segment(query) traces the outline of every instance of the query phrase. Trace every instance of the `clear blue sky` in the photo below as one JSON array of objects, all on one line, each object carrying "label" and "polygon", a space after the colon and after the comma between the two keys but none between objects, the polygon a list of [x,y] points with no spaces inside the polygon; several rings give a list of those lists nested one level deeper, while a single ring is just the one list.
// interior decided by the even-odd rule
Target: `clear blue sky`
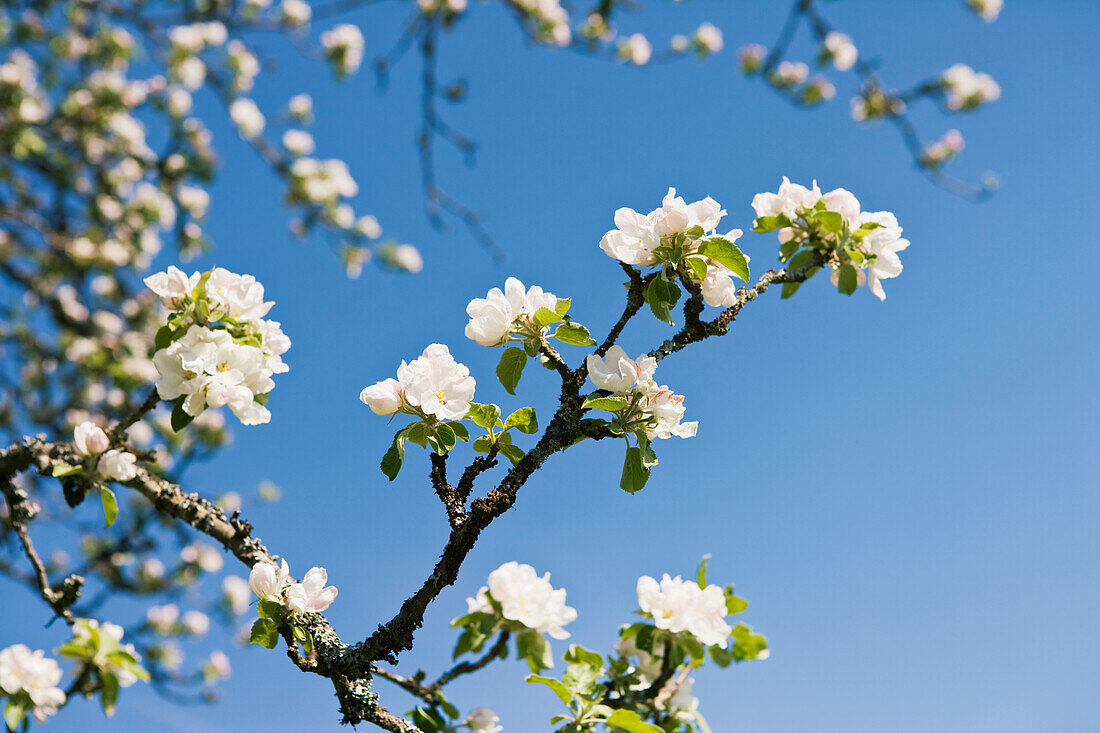
[{"label": "clear blue sky", "polygon": [[[446,520],[426,481],[428,458],[413,451],[399,480],[389,485],[376,467],[393,430],[356,400],[358,392],[434,341],[446,342],[478,379],[478,398],[550,414],[557,391],[552,373],[530,368],[517,398],[508,398],[492,376],[497,354],[463,338],[465,304],[512,275],[573,298],[575,317],[602,332],[621,308],[621,273],[596,246],[619,205],[649,210],[671,184],[691,200],[711,194],[728,208],[727,224],[749,229],[753,193],[775,189],[782,175],[855,191],[866,208],[894,210],[913,242],[883,304],[864,290],[843,298],[820,277],[788,302],[771,293],[746,309],[729,335],[662,362],[659,377],[687,396],[688,415],[700,421],[699,438],[660,445],[661,464],[645,491],[632,497],[617,489],[620,447],[588,444],[556,457],[524,487],[516,507],[485,532],[456,585],[438,599],[402,668],[438,671],[449,662],[454,635],[447,625],[494,567],[513,558],[550,572],[581,616],[569,627],[576,642],[606,651],[635,606],[634,585],[639,574],[690,573],[703,553],[712,553],[712,580],[733,583],[752,603],[744,619],[770,638],[770,660],[695,674],[703,711],[717,731],[1080,731],[1100,729],[1098,537],[1096,288],[1091,256],[1098,176],[1097,3],[1009,0],[1000,20],[987,27],[950,0],[892,3],[851,0],[826,9],[867,55],[883,57],[885,78],[904,86],[959,60],[995,75],[1003,98],[978,115],[947,119],[920,109],[916,117],[929,137],[958,126],[968,143],[956,171],[973,179],[993,168],[1004,184],[992,202],[975,206],[934,188],[913,170],[892,128],[859,129],[847,116],[852,80],[840,80],[838,100],[814,113],[799,112],[734,71],[735,49],[744,42],[771,43],[787,11],[787,2],[656,2],[621,24],[660,39],[709,19],[724,29],[727,50],[704,64],[691,61],[639,70],[560,52],[525,48],[502,9],[478,3],[442,45],[442,74],[471,79],[472,97],[446,113],[482,146],[476,169],[441,150],[441,179],[483,210],[509,261],[498,267],[464,233],[440,236],[423,217],[414,147],[418,59],[405,59],[381,95],[368,72],[341,86],[291,57],[256,93],[272,105],[306,89],[317,101],[319,153],[344,156],[361,183],[360,208],[377,214],[388,232],[420,246],[428,264],[415,278],[367,271],[349,283],[321,242],[296,242],[287,234],[277,186],[227,127],[214,127],[225,159],[211,214],[217,264],[257,275],[277,302],[273,315],[295,342],[271,400],[271,425],[237,429],[237,441],[212,464],[194,470],[194,488],[210,496],[273,478],[287,493],[282,505],[245,509],[262,539],[298,571],[325,564],[341,594],[328,615],[348,642],[364,637],[428,574],[446,536]],[[82,704],[55,720],[56,730],[336,731],[336,704],[327,681],[297,673],[282,654],[255,648],[234,654],[235,673],[218,708],[173,709],[147,691],[126,690],[113,724]],[[510,733],[546,730],[557,700],[521,682],[526,669],[513,660],[452,687],[460,707],[492,706]],[[370,59],[395,38],[405,7],[385,5],[360,13]],[[746,234],[741,243],[758,271],[775,262],[775,236]],[[630,353],[648,349],[669,331],[644,317],[623,339]],[[27,593],[7,591],[8,617],[43,611]],[[403,695],[379,681],[385,702],[403,712]]]}]

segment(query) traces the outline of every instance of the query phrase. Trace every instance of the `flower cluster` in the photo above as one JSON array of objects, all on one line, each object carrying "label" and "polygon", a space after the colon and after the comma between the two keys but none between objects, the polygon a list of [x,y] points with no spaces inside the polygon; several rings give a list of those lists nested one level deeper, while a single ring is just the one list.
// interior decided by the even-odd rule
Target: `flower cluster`
[{"label": "flower cluster", "polygon": [[831,31],[826,36],[822,45],[821,61],[831,63],[839,71],[846,71],[852,68],[858,59],[858,51],[849,35],[836,31]]},{"label": "flower cluster", "polygon": [[329,60],[333,65],[338,76],[343,77],[353,74],[357,71],[363,60],[364,38],[358,26],[344,23],[337,26],[321,34],[321,43]]},{"label": "flower cluster", "polygon": [[902,115],[905,111],[906,107],[905,101],[870,83],[864,87],[859,95],[851,99],[851,116],[854,121],[859,122],[870,121],[885,117]]},{"label": "flower cluster", "polygon": [[312,567],[300,582],[292,583],[288,564],[282,559],[280,567],[268,562],[259,562],[252,568],[248,582],[250,588],[259,599],[279,603],[292,612],[301,613],[320,613],[327,609],[338,596],[338,588],[326,585],[328,581],[327,571],[321,567]]},{"label": "flower cluster", "polygon": [[965,147],[965,142],[961,133],[957,130],[952,129],[945,133],[942,138],[930,143],[925,147],[920,156],[920,164],[928,168],[937,168],[955,157]]},{"label": "flower cluster", "polygon": [[28,713],[38,722],[45,722],[48,716],[52,715],[65,703],[66,695],[58,686],[63,674],[56,660],[45,656],[44,650],[31,651],[26,645],[16,644],[0,651],[0,696],[6,695],[5,719],[13,731]]},{"label": "flower cluster", "polygon": [[545,633],[556,639],[567,639],[570,635],[563,627],[578,618],[576,610],[565,604],[566,593],[565,589],[556,589],[551,585],[549,571],[540,577],[532,566],[511,560],[490,573],[487,586],[480,588],[475,596],[467,599],[468,612],[495,615],[541,633]]},{"label": "flower cluster", "polygon": [[481,707],[471,711],[463,724],[470,729],[470,733],[499,733],[503,730],[502,726],[498,725],[500,718],[491,710],[487,708]]},{"label": "flower cluster", "polygon": [[742,72],[748,75],[754,74],[760,71],[767,54],[767,48],[760,44],[748,44],[740,48],[737,53],[738,59]]},{"label": "flower cluster", "polygon": [[529,23],[535,37],[540,40],[561,47],[568,46],[572,39],[572,34],[568,12],[561,4],[559,0],[506,0],[506,2],[516,8]]},{"label": "flower cluster", "polygon": [[666,572],[659,583],[653,577],[641,576],[636,584],[639,606],[642,612],[652,617],[657,628],[668,630],[674,633],[689,632],[705,645],[716,645],[725,648],[732,629],[724,620],[727,614],[726,600],[721,587],[712,584],[702,588],[694,581],[683,580],[679,575],[672,579]]},{"label": "flower cluster", "polygon": [[467,5],[467,0],[418,0],[418,5],[421,11],[426,14],[436,13],[442,11],[448,16],[455,16],[465,12]]},{"label": "flower cluster", "polygon": [[157,335],[157,349],[153,361],[159,375],[156,387],[161,398],[175,401],[180,423],[185,424],[209,407],[228,406],[244,425],[264,424],[271,419],[265,404],[274,383],[272,376],[290,370],[280,356],[290,348],[290,341],[283,333],[278,322],[263,319],[274,303],[264,301],[264,287],[249,275],[238,275],[222,268],[189,276],[174,267],[146,278],[145,282],[171,312],[167,323]]},{"label": "flower cluster", "polygon": [[621,347],[614,344],[603,358],[593,354],[586,357],[590,379],[599,388],[611,392],[616,399],[605,405],[606,398],[596,398],[591,403],[598,408],[616,412],[618,426],[624,431],[642,430],[648,439],[678,437],[684,438],[695,437],[698,426],[697,422],[681,422],[685,413],[684,396],[673,393],[666,385],[658,385],[653,378],[657,365],[655,358],[642,354],[635,360],[630,359]]},{"label": "flower cluster", "polygon": [[[150,675],[141,664],[142,659],[132,643],[122,643],[124,632],[123,627],[107,622],[101,623],[94,619],[77,619],[73,627],[73,638],[57,650],[60,655],[76,662],[81,668],[90,667],[96,670],[105,688],[128,688],[139,680],[148,681]],[[105,695],[102,698],[105,711],[111,715],[116,701]]]},{"label": "flower cluster", "polygon": [[508,343],[516,335],[521,340],[536,338],[549,327],[537,324],[533,318],[541,308],[555,313],[558,306],[558,299],[554,294],[544,291],[536,285],[527,290],[518,278],[508,277],[503,293],[499,288],[490,289],[485,298],[472,299],[466,310],[471,319],[465,329],[465,335],[479,344],[492,347]]},{"label": "flower cluster", "polygon": [[627,207],[616,210],[614,220],[617,228],[606,233],[600,243],[601,249],[610,256],[629,265],[662,267],[661,277],[651,285],[647,294],[647,300],[659,316],[668,320],[661,312],[674,305],[679,292],[668,273],[677,272],[701,285],[706,302],[713,306],[727,306],[732,304],[737,289],[732,278],[747,280],[749,273],[747,264],[749,260],[734,243],[744,233],[739,229],[734,229],[721,236],[716,235],[716,228],[727,211],[711,197],[689,204],[670,187],[662,202],[662,206],[644,215]]},{"label": "flower cluster", "polygon": [[777,193],[762,193],[755,196],[752,205],[757,215],[753,230],[760,232],[778,230],[781,258],[794,271],[805,265],[813,266],[815,254],[819,259],[817,267],[827,264],[832,270],[833,282],[841,292],[850,293],[865,283],[880,300],[886,299],[881,280],[895,277],[901,273],[902,265],[897,253],[909,246],[909,242],[901,237],[902,230],[892,212],[862,212],[859,200],[850,192],[841,188],[822,194],[815,181],[812,189],[792,183],[785,176]]},{"label": "flower cluster", "polygon": [[643,34],[635,33],[625,38],[620,40],[617,51],[619,58],[629,62],[637,66],[642,66],[649,62],[652,56],[652,46],[646,37]]},{"label": "flower cluster", "polygon": [[389,378],[363,389],[359,399],[376,414],[386,416],[400,412],[415,415],[422,419],[445,420],[457,420],[466,416],[477,384],[466,366],[455,361],[447,346],[440,344],[431,344],[411,363],[402,362],[397,371],[397,379]]},{"label": "flower cluster", "polygon": [[947,94],[946,101],[947,107],[953,111],[967,111],[974,110],[986,103],[997,100],[1001,93],[1000,85],[988,74],[976,72],[966,64],[957,63],[941,74],[940,80]]}]

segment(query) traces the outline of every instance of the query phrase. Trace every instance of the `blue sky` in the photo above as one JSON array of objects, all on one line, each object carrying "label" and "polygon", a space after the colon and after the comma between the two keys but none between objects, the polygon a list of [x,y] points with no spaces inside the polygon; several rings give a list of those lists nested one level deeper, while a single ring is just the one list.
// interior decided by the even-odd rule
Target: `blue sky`
[{"label": "blue sky", "polygon": [[[702,710],[716,731],[1080,731],[1100,728],[1098,537],[1095,287],[1087,251],[1099,177],[1095,36],[1100,6],[1095,3],[1010,0],[999,22],[985,26],[950,0],[890,3],[851,0],[825,9],[867,55],[882,57],[884,77],[903,87],[960,60],[995,76],[1004,96],[980,114],[946,119],[923,108],[914,114],[929,138],[958,126],[968,143],[955,171],[975,181],[987,168],[998,172],[1003,188],[989,203],[974,206],[933,187],[914,171],[892,128],[855,126],[846,115],[852,80],[838,79],[839,99],[815,112],[799,112],[733,70],[738,45],[773,40],[788,4],[699,1],[678,5],[655,2],[621,26],[661,39],[710,19],[725,31],[727,50],[714,58],[636,70],[562,52],[526,48],[500,7],[477,4],[441,47],[443,74],[471,80],[471,98],[446,114],[481,144],[476,167],[469,169],[449,150],[439,152],[441,180],[484,212],[509,262],[498,266],[461,231],[445,237],[426,225],[414,152],[418,58],[405,59],[379,94],[369,73],[336,85],[290,55],[256,93],[270,105],[307,90],[315,99],[319,153],[343,156],[360,182],[359,208],[377,214],[387,232],[422,248],[427,266],[417,277],[367,271],[348,282],[322,242],[292,240],[277,206],[281,191],[227,126],[213,127],[225,158],[210,217],[217,252],[202,261],[256,274],[277,304],[272,313],[295,342],[271,400],[271,425],[238,429],[235,444],[193,474],[194,488],[210,496],[273,479],[286,491],[282,504],[245,509],[262,539],[300,572],[324,564],[341,593],[328,616],[347,642],[369,635],[427,575],[446,537],[446,519],[427,483],[427,457],[413,451],[393,485],[376,468],[394,429],[357,401],[358,392],[434,341],[447,343],[478,379],[478,399],[552,414],[555,375],[531,367],[513,399],[492,378],[497,354],[462,337],[465,304],[512,275],[573,299],[574,317],[603,333],[621,309],[621,272],[596,246],[618,206],[652,209],[670,184],[691,200],[711,194],[731,212],[723,224],[750,229],[752,194],[776,188],[781,177],[854,191],[868,210],[894,210],[912,242],[882,304],[863,289],[847,299],[818,278],[786,302],[774,291],[746,308],[729,334],[662,362],[659,378],[687,396],[688,417],[701,421],[697,439],[660,444],[661,463],[645,491],[631,497],[617,488],[621,448],[586,444],[556,457],[522,490],[517,506],[485,532],[456,585],[438,598],[401,668],[442,670],[455,637],[447,625],[494,567],[512,558],[549,572],[581,615],[570,627],[575,642],[606,652],[635,607],[637,576],[693,572],[700,555],[712,553],[711,580],[734,583],[751,604],[743,618],[770,639],[770,660],[695,674]],[[277,652],[254,648],[237,654],[221,707],[173,709],[147,691],[127,690],[114,722],[79,704],[55,721],[58,730],[337,731],[336,704],[327,681],[300,674]],[[524,686],[525,667],[511,660],[452,687],[460,707],[490,706],[512,733],[545,730],[558,701],[542,688]],[[367,33],[367,59],[388,48],[399,29],[404,7],[384,5],[354,15]],[[649,349],[669,331],[645,316],[622,339],[631,354]],[[740,242],[759,272],[775,262],[775,236],[747,234]],[[30,595],[11,591],[9,615],[36,619],[43,611]],[[406,710],[404,694],[377,683],[388,706]],[[55,634],[25,635],[18,640],[55,646]]]}]

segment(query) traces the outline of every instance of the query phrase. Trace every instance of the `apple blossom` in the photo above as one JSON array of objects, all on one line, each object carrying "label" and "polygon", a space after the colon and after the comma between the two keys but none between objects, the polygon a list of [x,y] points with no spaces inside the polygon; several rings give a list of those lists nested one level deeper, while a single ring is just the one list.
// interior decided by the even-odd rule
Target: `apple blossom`
[{"label": "apple blossom", "polygon": [[470,729],[471,733],[499,733],[503,730],[502,726],[498,725],[500,718],[491,710],[487,708],[479,707],[470,712],[463,724]]},{"label": "apple blossom", "polygon": [[635,360],[630,359],[619,345],[613,345],[602,358],[594,354],[588,356],[586,361],[590,378],[597,387],[616,393],[625,393],[642,386],[651,380],[657,366],[656,360],[645,354],[641,355]]},{"label": "apple blossom", "polygon": [[363,390],[359,398],[377,414],[386,415],[401,411],[419,415],[430,416],[440,420],[459,420],[467,414],[476,384],[467,367],[455,361],[446,345],[432,344],[425,349],[421,356],[409,363],[402,361],[397,371],[397,380],[387,379]]},{"label": "apple blossom", "polygon": [[230,106],[229,114],[232,120],[244,138],[249,139],[258,137],[263,131],[265,124],[265,117],[254,102],[247,98],[237,98]]},{"label": "apple blossom", "polygon": [[338,589],[333,586],[325,587],[328,580],[326,569],[318,567],[313,567],[306,574],[301,582],[290,585],[286,590],[286,605],[289,609],[302,613],[318,613],[327,609],[338,595]]},{"label": "apple blossom", "polygon": [[321,42],[326,54],[337,70],[338,75],[343,76],[355,73],[362,62],[364,42],[363,36],[358,26],[344,23],[337,26],[321,34]]},{"label": "apple blossom", "polygon": [[536,325],[532,319],[541,307],[555,312],[558,298],[553,294],[545,292],[537,285],[527,289],[517,278],[511,277],[506,280],[504,292],[497,288],[490,289],[486,297],[472,300],[465,311],[472,317],[465,330],[466,336],[484,346],[497,346],[508,342],[513,331],[525,336],[536,335],[546,329]]},{"label": "apple blossom", "polygon": [[375,414],[385,416],[394,414],[401,408],[403,401],[403,391],[400,382],[392,378],[389,378],[363,389],[360,394],[360,399],[363,403],[368,405]]},{"label": "apple blossom", "polygon": [[621,42],[618,51],[620,57],[637,66],[642,66],[649,62],[652,55],[652,46],[646,37],[638,32],[630,36]]},{"label": "apple blossom", "polygon": [[704,53],[716,53],[722,50],[724,44],[721,30],[709,22],[704,22],[696,30],[693,37],[698,48]]},{"label": "apple blossom", "polygon": [[228,575],[223,579],[222,586],[224,603],[231,613],[238,616],[246,613],[250,600],[249,593],[250,589],[247,581],[235,575]]},{"label": "apple blossom", "polygon": [[550,582],[549,571],[540,578],[532,566],[511,560],[490,573],[487,586],[481,588],[473,599],[466,600],[471,612],[476,610],[492,613],[494,608],[489,602],[489,597],[500,605],[500,613],[503,618],[517,622],[528,628],[547,634],[556,639],[565,639],[571,635],[562,627],[576,619],[577,611],[565,604],[566,594],[565,589],[554,589]]},{"label": "apple blossom", "polygon": [[836,31],[831,31],[825,36],[824,45],[825,54],[837,70],[844,71],[851,69],[858,59],[858,51],[850,36]]},{"label": "apple blossom", "polygon": [[182,616],[182,623],[189,633],[198,636],[204,635],[209,631],[210,625],[210,618],[205,614],[196,610],[190,610]]},{"label": "apple blossom", "polygon": [[146,613],[146,622],[150,628],[159,634],[164,635],[171,633],[180,617],[180,611],[178,606],[174,604],[167,604],[159,606],[153,606],[148,609]]},{"label": "apple blossom", "polygon": [[109,448],[110,442],[105,432],[97,425],[89,421],[78,424],[74,431],[74,445],[78,452],[86,456],[102,453]]},{"label": "apple blossom", "polygon": [[45,722],[47,717],[56,713],[59,707],[65,703],[66,695],[58,686],[62,677],[62,670],[55,660],[46,656],[43,650],[32,651],[25,644],[17,644],[0,651],[0,690],[12,698],[26,694],[32,706],[30,711],[37,722]]},{"label": "apple blossom", "polygon": [[724,620],[727,613],[726,601],[721,587],[711,584],[702,589],[697,582],[682,579],[679,575],[672,579],[666,572],[660,582],[649,576],[641,576],[637,583],[638,602],[642,611],[652,617],[657,628],[669,630],[675,633],[690,632],[702,643],[708,646],[715,645],[725,648],[732,629]]},{"label": "apple blossom", "polygon": [[250,573],[248,583],[249,587],[256,596],[261,599],[281,601],[283,591],[289,582],[289,566],[284,558],[279,567],[269,562],[263,561],[254,565]]},{"label": "apple blossom", "polygon": [[1003,0],[967,0],[967,5],[980,16],[982,20],[988,23],[996,20],[1003,9]]},{"label": "apple blossom", "polygon": [[941,74],[941,82],[947,92],[947,107],[953,111],[964,111],[976,109],[983,104],[997,100],[1001,93],[1000,87],[989,74],[976,72],[966,64],[957,63]]},{"label": "apple blossom", "polygon": [[136,458],[133,454],[117,449],[111,449],[100,457],[97,466],[97,472],[106,479],[124,482],[131,480],[137,476]]}]

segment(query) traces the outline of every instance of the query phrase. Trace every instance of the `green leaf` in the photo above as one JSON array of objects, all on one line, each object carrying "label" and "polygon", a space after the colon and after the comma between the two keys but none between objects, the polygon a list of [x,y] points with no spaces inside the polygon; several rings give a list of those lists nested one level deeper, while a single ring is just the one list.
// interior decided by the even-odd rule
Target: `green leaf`
[{"label": "green leaf", "polygon": [[427,447],[427,425],[422,421],[408,425],[405,429],[406,439],[421,447]]},{"label": "green leaf", "polygon": [[249,639],[250,643],[256,643],[268,649],[274,649],[278,640],[278,636],[276,625],[269,619],[260,618],[256,620],[251,629]]},{"label": "green leaf", "polygon": [[732,647],[724,649],[717,645],[712,645],[709,649],[710,655],[713,661],[721,668],[727,668],[735,661]]},{"label": "green leaf", "polygon": [[111,527],[115,521],[118,513],[118,507],[116,497],[112,490],[103,485],[100,490],[101,498],[105,519],[105,528]]},{"label": "green leaf", "polygon": [[454,434],[457,440],[461,440],[464,442],[468,442],[470,437],[467,428],[459,422],[450,422],[446,424]]},{"label": "green leaf", "polygon": [[5,704],[4,713],[4,719],[8,727],[11,731],[15,731],[26,717],[26,710],[17,702],[9,699]]},{"label": "green leaf", "polygon": [[286,610],[282,603],[269,599],[260,599],[257,605],[257,611],[260,618],[271,620],[277,622],[286,617]]},{"label": "green leaf", "polygon": [[625,397],[619,396],[614,396],[604,397],[597,394],[586,399],[582,406],[585,409],[597,409],[617,413],[624,409],[629,403]]},{"label": "green leaf", "polygon": [[404,457],[404,447],[406,436],[405,430],[401,430],[396,433],[390,447],[383,456],[380,466],[383,473],[392,481],[397,477],[403,463]]},{"label": "green leaf", "polygon": [[568,312],[571,306],[571,298],[558,298],[554,309],[557,314],[564,317]]},{"label": "green leaf", "polygon": [[664,733],[660,727],[644,721],[635,711],[623,708],[616,710],[606,721],[606,726],[615,727],[633,733]]},{"label": "green leaf", "polygon": [[155,335],[154,345],[155,347],[155,351],[159,351],[168,347],[172,342],[174,334],[174,330],[170,325],[165,325],[158,329]]},{"label": "green leaf", "polygon": [[460,713],[456,706],[449,702],[442,692],[437,690],[435,694],[440,706],[450,718],[455,719],[459,717]]},{"label": "green leaf", "polygon": [[705,589],[707,586],[706,580],[707,562],[711,555],[707,554],[702,557],[697,570],[697,584],[700,589]]},{"label": "green leaf", "polygon": [[570,664],[586,664],[598,668],[602,668],[604,661],[601,655],[576,644],[572,644],[563,656],[563,660]]},{"label": "green leaf", "polygon": [[595,345],[596,341],[591,336],[587,328],[580,324],[573,322],[564,323],[558,327],[554,335],[558,339],[564,343],[571,345],[584,346]]},{"label": "green leaf", "polygon": [[101,672],[100,702],[105,714],[109,717],[113,716],[116,709],[120,686],[118,678],[115,674],[105,672]]},{"label": "green leaf", "polygon": [[752,227],[754,232],[763,233],[772,231],[791,226],[791,221],[784,215],[781,214],[777,216],[772,216],[758,217],[754,222]]},{"label": "green leaf", "polygon": [[681,291],[677,284],[666,279],[663,272],[650,282],[645,291],[645,301],[650,307],[653,313],[661,320],[672,325],[671,309],[674,308],[680,297]]},{"label": "green leaf", "polygon": [[572,700],[573,695],[568,688],[557,679],[541,676],[534,674],[530,674],[525,679],[528,684],[535,683],[543,684],[549,687],[559,698],[564,704],[568,706]]},{"label": "green leaf", "polygon": [[748,281],[750,277],[750,272],[747,258],[734,242],[718,236],[710,238],[700,246],[699,252],[705,256],[721,264],[731,271],[744,281]]},{"label": "green leaf", "polygon": [[496,369],[496,375],[508,393],[514,395],[517,386],[528,358],[523,349],[511,346],[504,351]]},{"label": "green leaf", "polygon": [[592,696],[598,690],[598,679],[602,671],[602,667],[596,667],[586,664],[569,664],[561,680],[564,686],[578,695],[586,697]]},{"label": "green leaf", "polygon": [[686,259],[684,263],[691,276],[694,280],[701,281],[705,279],[707,274],[708,264],[704,258],[696,256],[691,256]]},{"label": "green leaf", "polygon": [[629,493],[635,493],[643,488],[648,480],[651,471],[645,464],[641,448],[632,446],[627,449],[620,483],[620,487]]},{"label": "green leaf", "polygon": [[186,398],[181,396],[174,404],[171,416],[171,426],[174,432],[179,432],[193,421],[194,417],[190,415],[185,411],[183,406]]},{"label": "green leaf", "polygon": [[732,651],[732,655],[735,661],[741,662],[756,659],[767,647],[766,639],[761,635],[753,633],[752,628],[745,624],[737,624],[732,631],[732,635],[735,641]]},{"label": "green leaf", "polygon": [[802,284],[802,282],[788,282],[783,284],[781,295],[781,299],[788,299],[794,295]]},{"label": "green leaf", "polygon": [[532,434],[536,432],[538,428],[536,415],[534,409],[530,407],[519,408],[505,419],[504,428],[506,430],[514,428],[526,434]]},{"label": "green leaf", "polygon": [[476,453],[487,454],[493,444],[493,442],[487,434],[476,439],[472,444],[472,448]]},{"label": "green leaf", "polygon": [[297,625],[293,627],[293,634],[296,640],[301,644],[304,651],[308,654],[312,652],[313,646],[313,642],[312,637],[308,629]]},{"label": "green leaf", "polygon": [[818,223],[829,233],[838,234],[843,230],[844,224],[844,220],[841,214],[833,211],[825,210],[815,214],[813,218]]},{"label": "green leaf", "polygon": [[541,633],[530,628],[517,636],[517,658],[526,660],[532,672],[537,673],[553,666],[553,660],[549,644]]},{"label": "green leaf", "polygon": [[723,591],[725,596],[727,612],[727,615],[734,615],[742,612],[749,606],[748,601],[735,595],[733,586],[727,586]]},{"label": "green leaf", "polygon": [[470,403],[470,407],[464,419],[470,420],[480,427],[488,431],[495,427],[503,427],[499,419],[501,412],[499,406],[492,404],[488,404]]},{"label": "green leaf", "polygon": [[503,455],[511,462],[513,466],[517,465],[526,453],[521,449],[514,445],[508,444],[501,442],[499,446],[499,452]]},{"label": "green leaf", "polygon": [[798,240],[791,240],[781,245],[779,255],[780,261],[785,262],[798,250],[801,244]]},{"label": "green leaf", "polygon": [[635,643],[638,649],[651,653],[653,652],[656,640],[658,636],[658,631],[655,626],[647,624],[643,624],[636,634],[636,639]]},{"label": "green leaf", "polygon": [[53,464],[52,476],[57,477],[64,477],[74,475],[83,472],[83,466],[75,466],[62,462]]},{"label": "green leaf", "polygon": [[427,437],[428,443],[437,454],[443,455],[456,446],[456,438],[454,433],[447,423],[443,423],[434,427],[434,429],[428,432]]},{"label": "green leaf", "polygon": [[850,295],[856,291],[858,284],[858,276],[857,271],[850,263],[844,263],[839,266],[838,291],[843,294]]},{"label": "green leaf", "polygon": [[815,256],[815,251],[807,249],[800,252],[791,259],[786,268],[788,272],[796,272],[804,267],[813,260]]},{"label": "green leaf", "polygon": [[545,307],[540,307],[533,316],[534,323],[539,327],[546,327],[555,323],[562,323],[564,320],[561,315]]},{"label": "green leaf", "polygon": [[446,729],[446,723],[437,712],[418,706],[408,713],[418,728],[426,733],[434,733]]}]

